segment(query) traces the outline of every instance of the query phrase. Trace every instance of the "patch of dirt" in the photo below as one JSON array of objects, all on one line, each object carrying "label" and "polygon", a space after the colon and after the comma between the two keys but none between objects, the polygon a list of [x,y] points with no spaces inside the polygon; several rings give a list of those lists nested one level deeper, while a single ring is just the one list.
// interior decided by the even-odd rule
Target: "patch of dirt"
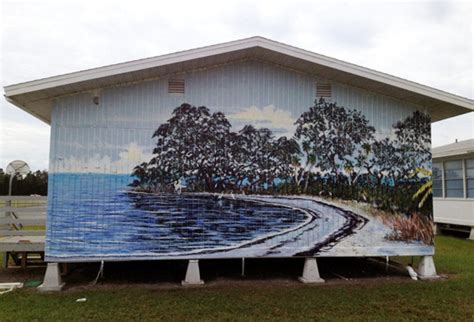
[{"label": "patch of dirt", "polygon": [[5,269],[1,268],[0,271],[0,283],[19,282],[24,282],[32,280],[42,280],[45,270],[45,266],[37,266],[33,267],[29,267],[25,269],[17,268],[16,267],[12,268]]}]

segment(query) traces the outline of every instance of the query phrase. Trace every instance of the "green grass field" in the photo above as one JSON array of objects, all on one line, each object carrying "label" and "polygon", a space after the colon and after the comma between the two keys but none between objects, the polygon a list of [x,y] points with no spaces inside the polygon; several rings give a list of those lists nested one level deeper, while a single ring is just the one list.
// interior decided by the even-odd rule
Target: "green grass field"
[{"label": "green grass field", "polygon": [[[403,320],[474,321],[474,242],[451,237],[436,237],[437,256],[435,257],[438,273],[450,275],[448,279],[434,282],[415,282],[408,279],[404,279],[351,282],[328,283],[324,285],[311,286],[294,283],[285,284],[268,282],[255,285],[247,283],[228,286],[207,286],[200,288],[142,288],[138,285],[134,286],[94,290],[93,288],[69,290],[61,293],[49,294],[41,294],[31,289],[19,290],[0,296],[0,321],[37,320],[51,321],[56,320],[158,320],[313,320],[356,320],[360,321]],[[86,296],[88,302],[76,303],[75,299]]]}]

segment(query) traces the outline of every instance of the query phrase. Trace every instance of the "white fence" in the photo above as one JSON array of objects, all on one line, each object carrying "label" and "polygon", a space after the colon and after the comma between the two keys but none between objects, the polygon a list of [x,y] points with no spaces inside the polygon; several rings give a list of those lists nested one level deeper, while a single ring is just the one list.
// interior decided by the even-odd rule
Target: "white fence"
[{"label": "white fence", "polygon": [[0,250],[3,254],[3,267],[7,267],[9,257],[13,258],[16,262],[20,261],[22,266],[26,266],[28,259],[28,253],[40,253],[44,252],[45,236],[45,229],[47,205],[47,197],[43,196],[0,196]]},{"label": "white fence", "polygon": [[40,235],[44,235],[44,230],[46,218],[47,202],[47,197],[43,196],[0,196],[0,237],[9,236]]}]

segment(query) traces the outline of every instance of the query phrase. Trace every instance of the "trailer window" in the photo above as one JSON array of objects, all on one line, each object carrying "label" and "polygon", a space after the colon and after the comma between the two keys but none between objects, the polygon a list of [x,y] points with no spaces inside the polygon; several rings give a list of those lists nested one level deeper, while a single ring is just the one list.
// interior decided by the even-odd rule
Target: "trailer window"
[{"label": "trailer window", "polygon": [[433,171],[432,175],[433,185],[433,196],[436,197],[443,197],[442,178],[442,163],[433,163],[433,167],[432,165]]},{"label": "trailer window", "polygon": [[466,173],[467,193],[467,197],[470,198],[474,198],[474,159],[467,159],[466,162]]},{"label": "trailer window", "polygon": [[463,168],[461,159],[454,161],[449,161],[445,162],[445,185],[446,197],[460,198],[464,198],[463,175]]}]

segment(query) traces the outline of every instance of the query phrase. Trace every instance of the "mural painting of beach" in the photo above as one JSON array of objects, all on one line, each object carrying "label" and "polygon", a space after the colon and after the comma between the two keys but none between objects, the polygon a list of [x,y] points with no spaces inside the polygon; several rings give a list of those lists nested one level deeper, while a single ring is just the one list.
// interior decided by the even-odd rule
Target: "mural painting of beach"
[{"label": "mural painting of beach", "polygon": [[[52,161],[53,169],[50,180],[46,259],[50,261],[132,260],[194,258],[288,257],[433,255],[434,251],[432,235],[430,119],[424,112],[414,111],[393,123],[388,131],[377,129],[361,111],[320,98],[288,122],[283,121],[285,115],[273,106],[262,108],[248,107],[236,112],[180,103],[159,121],[138,129],[135,140],[121,146],[120,134],[124,132],[113,128],[104,128],[80,142],[73,134],[63,135],[62,148],[84,153]],[[96,153],[89,146],[105,147]]]}]

